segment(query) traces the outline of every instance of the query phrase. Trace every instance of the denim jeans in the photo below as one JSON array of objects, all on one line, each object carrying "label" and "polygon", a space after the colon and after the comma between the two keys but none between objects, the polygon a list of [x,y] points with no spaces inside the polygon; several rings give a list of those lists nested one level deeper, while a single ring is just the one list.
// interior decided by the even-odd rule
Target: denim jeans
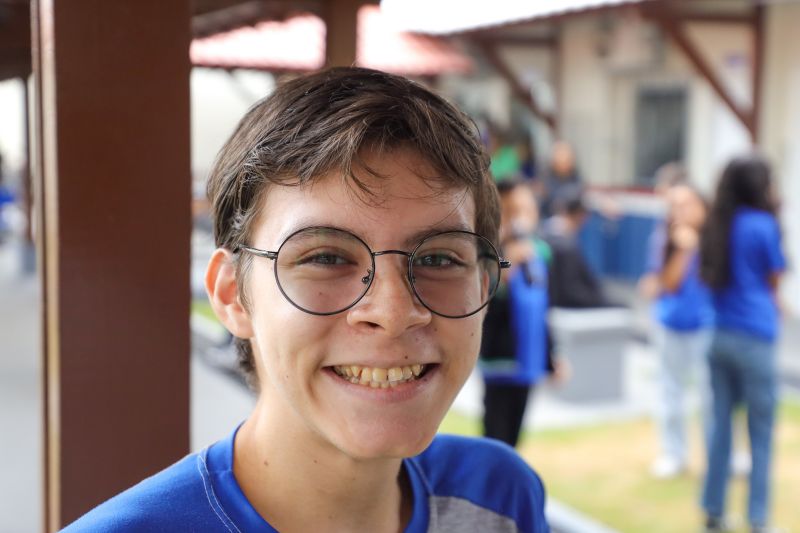
[{"label": "denim jeans", "polygon": [[708,371],[708,352],[712,331],[707,328],[690,331],[679,331],[660,326],[656,332],[656,341],[660,357],[660,384],[661,394],[658,417],[662,450],[663,455],[668,456],[683,464],[687,463],[686,411],[685,398],[690,388],[696,388],[700,402],[699,408],[703,425],[703,436],[706,450],[711,439],[711,416],[710,385]]},{"label": "denim jeans", "polygon": [[770,468],[776,401],[776,379],[775,346],[773,342],[744,333],[727,330],[717,330],[714,335],[709,355],[713,405],[712,437],[708,452],[708,467],[703,490],[702,505],[707,515],[722,518],[724,512],[730,461],[731,443],[731,422],[732,412],[738,401],[742,401],[746,407],[752,461],[748,507],[748,518],[752,525],[766,525],[769,508]]}]

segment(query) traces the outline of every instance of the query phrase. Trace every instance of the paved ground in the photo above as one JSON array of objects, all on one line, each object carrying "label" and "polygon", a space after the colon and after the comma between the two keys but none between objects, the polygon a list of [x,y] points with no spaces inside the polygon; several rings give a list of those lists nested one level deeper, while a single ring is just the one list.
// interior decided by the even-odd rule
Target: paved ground
[{"label": "paved ground", "polygon": [[[40,531],[40,458],[39,341],[38,288],[35,277],[20,277],[17,256],[11,247],[0,247],[0,429],[0,456],[6,459],[0,480],[0,533],[18,533]],[[642,331],[647,325],[647,312],[642,303],[635,300],[629,287],[623,284],[610,286],[624,299],[632,299],[635,311],[634,316],[639,333],[623,343],[623,367],[622,394],[617,400],[576,403],[565,400],[562,393],[546,387],[537,393],[526,423],[540,428],[591,423],[639,416],[650,413],[654,404],[656,361]],[[193,340],[191,413],[204,413],[203,418],[192,416],[192,449],[196,450],[224,435],[248,413],[253,403],[253,397],[238,378],[207,361],[217,361],[207,335],[197,334]],[[800,322],[792,320],[787,322],[780,352],[780,360],[785,390],[791,393],[800,389]],[[469,414],[478,414],[480,410],[481,385],[479,377],[473,376],[456,401],[455,408]],[[550,511],[564,520],[562,531],[597,531],[581,517],[556,504]],[[200,234],[193,239],[195,250],[193,284],[197,290],[201,279],[197,272],[204,267],[210,242]]]}]

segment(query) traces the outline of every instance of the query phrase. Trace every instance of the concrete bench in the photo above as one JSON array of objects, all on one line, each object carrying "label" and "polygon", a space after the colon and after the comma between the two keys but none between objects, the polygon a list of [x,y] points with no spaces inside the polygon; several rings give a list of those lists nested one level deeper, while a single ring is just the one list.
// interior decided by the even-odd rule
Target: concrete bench
[{"label": "concrete bench", "polygon": [[554,308],[549,312],[548,319],[555,342],[556,353],[568,359],[572,368],[571,378],[555,391],[555,395],[565,401],[580,403],[595,402],[614,402],[623,400],[624,356],[625,345],[633,330],[633,313],[627,308],[603,308],[581,309]]}]

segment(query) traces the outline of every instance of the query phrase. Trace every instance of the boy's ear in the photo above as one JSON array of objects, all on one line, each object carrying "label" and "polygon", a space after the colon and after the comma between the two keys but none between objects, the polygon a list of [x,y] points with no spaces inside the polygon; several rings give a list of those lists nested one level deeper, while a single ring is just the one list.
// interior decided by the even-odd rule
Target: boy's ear
[{"label": "boy's ear", "polygon": [[231,252],[223,248],[217,248],[212,255],[208,265],[205,277],[205,287],[214,312],[223,325],[236,337],[246,339],[253,337],[253,330],[249,314],[240,301],[237,284],[236,271]]}]

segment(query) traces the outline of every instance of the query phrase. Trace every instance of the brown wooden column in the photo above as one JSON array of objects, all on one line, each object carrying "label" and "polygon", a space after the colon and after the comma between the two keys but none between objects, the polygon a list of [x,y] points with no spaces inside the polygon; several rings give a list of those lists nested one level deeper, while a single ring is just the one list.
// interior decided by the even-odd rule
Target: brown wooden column
[{"label": "brown wooden column", "polygon": [[323,9],[323,14],[326,26],[326,67],[355,65],[356,59],[357,35],[357,15],[359,7],[364,4],[366,0],[324,0]]},{"label": "brown wooden column", "polygon": [[38,92],[34,125],[38,139],[36,172],[43,283],[45,367],[46,530],[56,530],[107,498],[182,457],[189,449],[189,319],[190,209],[189,84],[190,0],[117,0],[106,2],[91,0],[33,0],[33,45]]}]

